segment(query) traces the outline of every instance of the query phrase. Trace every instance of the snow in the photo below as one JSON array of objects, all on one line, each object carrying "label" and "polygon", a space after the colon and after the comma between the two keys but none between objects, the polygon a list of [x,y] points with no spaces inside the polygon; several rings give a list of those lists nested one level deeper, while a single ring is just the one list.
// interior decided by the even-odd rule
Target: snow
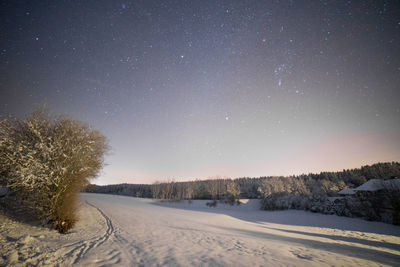
[{"label": "snow", "polygon": [[355,194],[355,193],[354,189],[350,188],[346,188],[338,192],[340,195],[351,195]]},{"label": "snow", "polygon": [[369,180],[360,186],[354,189],[356,191],[376,191],[380,190],[384,188],[383,185],[383,180],[379,179],[372,179],[370,180]]},{"label": "snow", "polygon": [[371,179],[360,186],[356,188],[347,188],[342,190],[338,192],[340,195],[354,195],[356,191],[376,191],[381,190],[385,188],[391,189],[395,189],[399,190],[400,188],[400,179],[391,179],[387,180],[377,179]]},{"label": "snow", "polygon": [[395,189],[400,190],[400,178],[395,178],[397,179],[393,179],[385,180],[384,179],[383,184],[386,189]]},{"label": "snow", "polygon": [[72,231],[63,236],[53,230],[42,227],[32,222],[14,220],[0,214],[0,255],[0,265],[25,265],[96,266],[108,265],[129,266],[292,266],[359,266],[398,265],[400,261],[400,227],[383,223],[294,210],[284,211],[258,211],[258,200],[243,200],[239,207],[218,203],[216,207],[206,207],[206,201],[158,202],[152,200],[120,196],[95,194],[81,194],[80,220]]},{"label": "snow", "polygon": [[336,200],[340,200],[345,198],[343,197],[327,197],[327,199],[331,202],[335,202]]}]

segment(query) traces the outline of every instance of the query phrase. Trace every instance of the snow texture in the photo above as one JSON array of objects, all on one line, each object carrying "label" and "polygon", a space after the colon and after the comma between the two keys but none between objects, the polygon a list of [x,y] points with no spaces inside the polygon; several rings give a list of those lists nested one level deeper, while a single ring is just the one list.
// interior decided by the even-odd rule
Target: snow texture
[{"label": "snow texture", "polygon": [[339,192],[337,192],[341,195],[354,195],[355,193],[354,189],[350,188],[346,188],[344,189]]},{"label": "snow texture", "polygon": [[400,188],[400,179],[391,179],[387,180],[377,179],[373,179],[369,180],[363,184],[355,188],[346,188],[337,193],[343,195],[353,195],[358,191],[378,191],[386,188],[387,189],[395,189],[399,190]]},{"label": "snow texture", "polygon": [[111,195],[91,194],[81,194],[80,220],[74,229],[64,236],[55,231],[29,222],[16,221],[0,214],[0,266],[26,266],[30,265],[91,266],[269,266],[374,266],[383,265],[394,266],[400,264],[400,227],[383,223],[294,210],[282,211],[260,211],[258,200],[242,200],[240,205],[234,206],[218,203],[216,207],[206,207],[206,201],[157,202],[153,200]]},{"label": "snow texture", "polygon": [[376,191],[380,190],[384,188],[383,185],[383,180],[379,179],[371,179],[360,186],[354,189],[356,191]]}]

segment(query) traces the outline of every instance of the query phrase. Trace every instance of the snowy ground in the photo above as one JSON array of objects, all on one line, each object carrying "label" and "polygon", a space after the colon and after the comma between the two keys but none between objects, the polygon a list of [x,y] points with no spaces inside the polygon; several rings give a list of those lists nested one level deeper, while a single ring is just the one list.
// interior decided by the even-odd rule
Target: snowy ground
[{"label": "snowy ground", "polygon": [[235,207],[219,205],[215,208],[207,208],[204,201],[173,203],[161,203],[150,200],[118,196],[94,194],[81,194],[82,202],[80,212],[81,219],[74,230],[65,235],[61,235],[52,230],[38,226],[33,223],[22,223],[0,215],[0,265],[54,265],[69,266],[73,264],[85,266],[119,265],[124,266],[155,266],[159,265],[180,266],[348,266],[376,266],[381,265],[400,266],[400,227],[377,222],[369,222],[356,219],[298,211],[284,211],[270,212],[258,210],[258,203],[253,199]]}]

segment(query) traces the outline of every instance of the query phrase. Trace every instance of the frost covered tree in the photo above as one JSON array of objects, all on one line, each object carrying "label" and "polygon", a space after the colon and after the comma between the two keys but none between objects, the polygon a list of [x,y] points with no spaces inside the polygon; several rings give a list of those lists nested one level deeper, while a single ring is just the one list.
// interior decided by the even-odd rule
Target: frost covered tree
[{"label": "frost covered tree", "polygon": [[226,199],[228,203],[232,204],[236,203],[239,204],[240,192],[240,188],[238,184],[233,181],[228,181],[226,185],[226,190],[227,196],[226,194]]},{"label": "frost covered tree", "polygon": [[22,204],[34,210],[38,216],[51,222],[59,232],[64,233],[73,227],[77,219],[76,215],[77,195],[89,182],[90,178],[96,177],[103,165],[103,157],[108,148],[105,137],[88,125],[69,118],[62,117],[56,118],[50,117],[46,109],[42,108],[34,112],[28,117],[24,119],[14,118],[0,121],[0,183],[10,188],[20,200]]}]

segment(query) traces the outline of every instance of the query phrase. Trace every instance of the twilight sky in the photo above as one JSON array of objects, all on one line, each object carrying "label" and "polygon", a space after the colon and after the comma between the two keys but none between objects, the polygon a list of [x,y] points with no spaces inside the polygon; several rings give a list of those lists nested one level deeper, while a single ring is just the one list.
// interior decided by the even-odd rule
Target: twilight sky
[{"label": "twilight sky", "polygon": [[147,183],[169,179],[183,180],[218,176],[233,177],[296,174],[352,168],[380,161],[400,161],[400,3],[396,1],[193,1],[98,1],[1,1],[0,6],[0,115],[27,115],[39,104],[46,103],[54,114],[66,114],[90,124],[106,135],[113,150],[106,158],[107,166],[95,183]]}]

